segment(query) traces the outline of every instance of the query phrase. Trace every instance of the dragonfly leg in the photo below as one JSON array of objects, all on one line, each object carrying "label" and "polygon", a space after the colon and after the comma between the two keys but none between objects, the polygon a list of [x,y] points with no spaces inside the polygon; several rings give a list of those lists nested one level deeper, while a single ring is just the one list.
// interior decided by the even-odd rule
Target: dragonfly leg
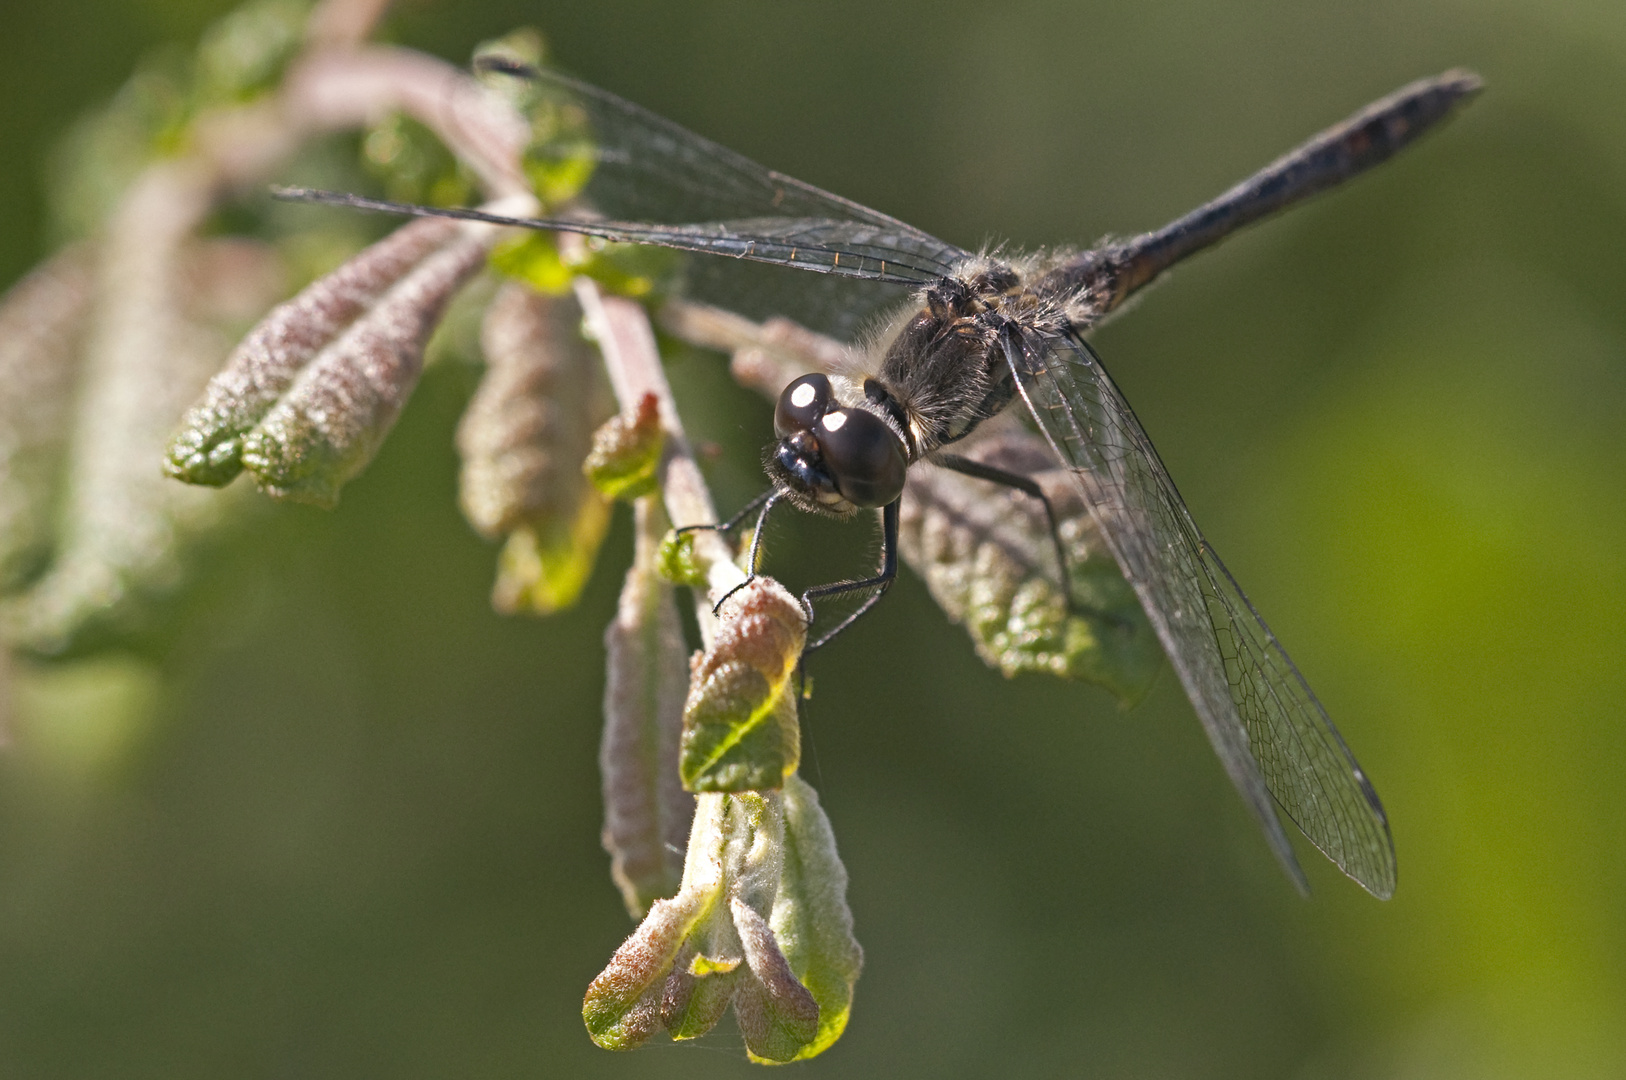
[{"label": "dragonfly leg", "polygon": [[762,495],[752,500],[746,507],[727,522],[714,526],[691,526],[690,529],[716,528],[722,531],[732,530],[744,516],[757,507],[761,507],[753,533],[747,567],[747,578],[727,591],[714,605],[712,610],[715,615],[727,599],[754,580],[759,559],[765,525],[769,514],[781,497],[776,489],[770,489]]},{"label": "dragonfly leg", "polygon": [[709,523],[684,526],[674,530],[677,535],[693,531],[712,530],[725,533],[732,532],[747,517],[765,503],[776,498],[776,489],[769,488],[752,499],[733,516],[721,523]]},{"label": "dragonfly leg", "polygon": [[[956,455],[937,455],[931,459],[940,465],[966,475],[1011,487],[1039,499],[1045,510],[1052,540],[1055,547],[1063,592],[1070,612],[1104,622],[1122,631],[1129,631],[1133,626],[1127,618],[1082,602],[1074,596],[1070,565],[1059,530],[1059,524],[1053,506],[1038,484],[1029,477],[1013,473]],[[1023,367],[1027,362],[1022,346],[1019,332],[1013,324],[1007,324],[1001,328],[999,342],[1021,396],[1026,402],[1027,396],[1021,381]]]},{"label": "dragonfly leg", "polygon": [[874,590],[858,607],[844,618],[832,629],[805,647],[803,656],[827,644],[875,605],[896,577],[898,564],[899,499],[885,506],[882,513],[883,529],[883,548],[882,563],[876,575],[865,579],[839,582],[809,589],[802,594],[801,601],[810,626],[813,618],[813,599],[869,589]]},{"label": "dragonfly leg", "polygon": [[1031,478],[958,455],[939,453],[930,459],[933,463],[968,476],[1011,488],[1038,500],[1044,508],[1056,556],[1060,580],[1070,611],[1088,611],[1073,595],[1069,561],[1060,532],[1058,519],[1052,504],[1039,484]]}]

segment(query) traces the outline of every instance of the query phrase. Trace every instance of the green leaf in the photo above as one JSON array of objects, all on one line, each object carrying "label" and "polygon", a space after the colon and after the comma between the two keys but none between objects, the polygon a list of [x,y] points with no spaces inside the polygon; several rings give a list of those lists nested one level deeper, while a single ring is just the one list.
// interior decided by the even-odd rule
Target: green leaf
[{"label": "green leaf", "polygon": [[682,265],[681,257],[671,249],[649,245],[605,241],[597,238],[587,238],[581,246],[587,257],[577,264],[577,273],[594,279],[609,292],[637,299],[657,297],[669,291],[676,282]]},{"label": "green leaf", "polygon": [[368,170],[383,182],[385,197],[393,201],[441,206],[466,206],[478,191],[472,172],[460,163],[429,128],[402,113],[394,113],[368,130],[362,141],[362,156]]},{"label": "green leaf", "polygon": [[1057,580],[1055,543],[1041,502],[1030,495],[928,464],[912,469],[902,508],[900,546],[905,559],[924,577],[933,596],[951,618],[964,624],[982,660],[1010,678],[1027,671],[1092,682],[1113,692],[1125,706],[1139,700],[1149,688],[1163,660],[1162,649],[1132,589],[1123,578],[1070,477],[1036,434],[1008,430],[977,439],[966,451],[966,456],[1034,480],[1047,494],[1056,513],[1071,587],[1065,592]]},{"label": "green leaf", "polygon": [[796,703],[786,679],[777,686],[742,661],[717,667],[698,688],[685,712],[679,772],[685,787],[692,791],[740,792],[778,788],[799,763],[799,732]]},{"label": "green leaf", "polygon": [[680,774],[687,789],[695,791],[740,791],[778,788],[798,765],[800,748],[796,698],[791,679],[805,642],[806,617],[798,601],[771,579],[758,577],[733,593],[721,606],[717,635],[692,672],[680,754]]},{"label": "green leaf", "polygon": [[554,234],[533,230],[503,240],[494,247],[489,260],[491,268],[504,275],[524,282],[545,295],[562,296],[570,292],[572,279],[579,273],[576,267],[566,265],[561,256]]},{"label": "green leaf", "polygon": [[610,293],[640,299],[655,297],[671,289],[682,263],[669,249],[626,243],[614,243],[592,238],[575,241],[565,250],[554,233],[534,230],[502,241],[493,251],[491,265],[497,272],[527,283],[547,295],[562,295],[570,291],[572,279],[579,276],[594,279]]},{"label": "green leaf", "polygon": [[706,573],[696,555],[694,532],[668,531],[662,540],[657,555],[657,568],[662,577],[674,584],[703,589],[707,583]]},{"label": "green leaf", "polygon": [[595,146],[589,140],[582,139],[569,142],[556,141],[552,144],[553,156],[545,156],[533,150],[527,152],[522,163],[527,178],[545,207],[559,206],[575,198],[586,186],[596,166]]},{"label": "green leaf", "polygon": [[818,1007],[817,1032],[794,1054],[796,1059],[810,1058],[822,1052],[841,1037],[850,1014],[854,990],[863,962],[862,950],[854,936],[852,915],[846,900],[848,876],[838,856],[833,833],[815,790],[798,776],[790,776],[783,789],[785,828],[782,878],[769,923],[795,977],[809,990]]}]

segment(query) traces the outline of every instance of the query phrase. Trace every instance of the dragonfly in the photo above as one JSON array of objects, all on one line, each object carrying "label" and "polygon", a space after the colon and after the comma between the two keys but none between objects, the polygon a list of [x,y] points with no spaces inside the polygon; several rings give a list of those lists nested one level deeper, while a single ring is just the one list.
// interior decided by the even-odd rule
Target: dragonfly
[{"label": "dragonfly", "polygon": [[766,468],[774,485],[760,513],[781,499],[809,512],[845,517],[878,510],[883,534],[881,564],[872,577],[810,589],[804,601],[862,588],[870,593],[837,631],[876,602],[897,572],[899,500],[910,465],[925,460],[1044,497],[1032,480],[958,456],[950,449],[988,419],[1020,404],[1071,478],[1124,578],[1132,586],[1216,754],[1288,876],[1302,893],[1309,887],[1276,808],[1343,872],[1381,900],[1394,894],[1397,867],[1388,819],[1373,786],[1309,685],[1195,523],[1147,433],[1084,335],[1171,266],[1249,224],[1380,164],[1447,117],[1482,88],[1478,76],[1460,69],[1411,83],[1316,135],[1247,179],[1161,229],[1082,250],[1061,249],[1021,255],[963,249],[882,213],[766,167],[598,87],[512,61],[488,57],[486,69],[521,78],[585,116],[592,133],[593,173],[584,195],[591,213],[519,219],[472,209],[425,207],[307,189],[278,189],[280,197],[405,215],[445,216],[706,254],[695,289],[737,307],[740,265],[760,264],[863,284],[870,299],[845,302],[848,323],[879,304],[906,299],[873,350],[873,371],[862,378],[811,374],[792,381],[779,397]]}]

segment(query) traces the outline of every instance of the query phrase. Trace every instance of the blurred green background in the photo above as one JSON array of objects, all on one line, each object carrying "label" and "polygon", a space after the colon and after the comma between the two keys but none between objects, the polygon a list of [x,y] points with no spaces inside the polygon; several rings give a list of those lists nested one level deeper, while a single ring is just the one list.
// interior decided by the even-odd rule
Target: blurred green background
[{"label": "blurred green background", "polygon": [[[1616,2],[1152,3],[463,2],[406,4],[390,21],[395,38],[462,62],[475,42],[525,23],[543,28],[563,65],[769,164],[900,216],[959,244],[1078,242],[1159,225],[1369,100],[1415,77],[1462,64],[1483,73],[1489,89],[1461,120],[1371,177],[1201,257],[1096,338],[1205,529],[1305,671],[1375,781],[1392,819],[1402,874],[1394,901],[1375,902],[1303,846],[1316,896],[1301,902],[1272,861],[1167,671],[1144,706],[1123,714],[1102,691],[988,672],[911,578],[816,664],[806,769],[836,826],[867,963],[847,1036],[803,1074],[862,1077],[1619,1077],[1626,1072],[1626,9]],[[468,380],[454,373],[430,376],[379,459],[332,514],[286,507],[195,596],[159,677],[114,658],[22,680],[14,748],[0,763],[0,1069],[7,1077],[669,1077],[748,1073],[728,1024],[700,1043],[614,1055],[592,1047],[578,1018],[582,991],[629,928],[597,841],[600,642],[631,542],[621,519],[580,609],[547,621],[496,618],[485,603],[494,553],[456,515],[451,433]],[[151,46],[191,40],[229,5],[212,0],[8,4],[0,55],[0,281],[10,282],[46,251],[42,156],[78,112],[105,99]],[[771,414],[697,353],[673,364],[692,429],[733,448],[765,440]],[[868,534],[787,529],[773,557],[790,582],[870,557]],[[737,504],[760,483],[748,449],[716,468],[719,501]]]}]

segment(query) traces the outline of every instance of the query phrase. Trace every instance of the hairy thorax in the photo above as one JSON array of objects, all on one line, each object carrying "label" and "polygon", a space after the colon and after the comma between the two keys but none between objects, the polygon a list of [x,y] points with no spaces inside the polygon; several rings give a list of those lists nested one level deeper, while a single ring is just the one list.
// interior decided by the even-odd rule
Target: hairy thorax
[{"label": "hairy thorax", "polygon": [[1011,363],[1020,363],[1023,343],[1064,334],[1070,325],[1069,310],[1074,298],[1055,288],[1053,270],[1071,256],[1067,253],[1044,253],[1008,261],[984,254],[968,260],[949,276],[922,290],[916,302],[881,338],[875,381],[883,389],[891,416],[906,432],[911,462],[968,435],[983,421],[1006,409],[1016,393]]}]

